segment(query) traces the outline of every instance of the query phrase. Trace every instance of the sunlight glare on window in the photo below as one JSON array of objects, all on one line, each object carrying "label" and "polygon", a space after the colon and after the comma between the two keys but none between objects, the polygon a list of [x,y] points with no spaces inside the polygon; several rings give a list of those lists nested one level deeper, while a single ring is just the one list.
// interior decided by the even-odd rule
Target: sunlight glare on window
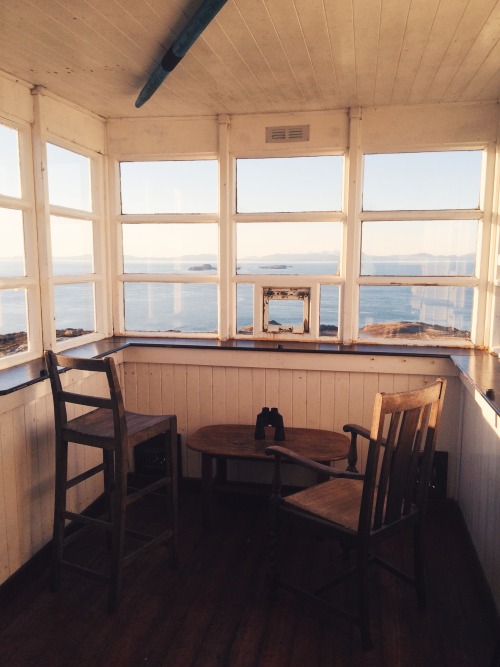
[{"label": "sunlight glare on window", "polygon": [[49,200],[50,204],[79,210],[92,211],[90,159],[85,156],[49,143],[47,143],[48,184],[49,190]]},{"label": "sunlight glare on window", "polygon": [[19,156],[19,134],[17,130],[0,124],[0,195],[4,195],[12,197],[21,197],[20,159]]},{"label": "sunlight glare on window", "polygon": [[24,241],[23,218],[23,212],[19,210],[13,209],[0,208],[0,239],[4,240],[0,245],[0,277],[25,276],[25,262]]},{"label": "sunlight glare on window", "polygon": [[120,162],[121,208],[123,214],[145,214],[176,213],[183,214],[218,213],[218,162],[214,160],[177,160],[172,161],[138,162]]},{"label": "sunlight glare on window", "polygon": [[340,211],[342,207],[343,156],[323,156],[307,157],[242,158],[237,160],[237,213],[328,211]]},{"label": "sunlight glare on window", "polygon": [[363,210],[368,211],[393,210],[413,210],[478,209],[480,201],[481,167],[482,151],[444,151],[437,152],[383,154],[367,154],[364,159],[364,177]]}]

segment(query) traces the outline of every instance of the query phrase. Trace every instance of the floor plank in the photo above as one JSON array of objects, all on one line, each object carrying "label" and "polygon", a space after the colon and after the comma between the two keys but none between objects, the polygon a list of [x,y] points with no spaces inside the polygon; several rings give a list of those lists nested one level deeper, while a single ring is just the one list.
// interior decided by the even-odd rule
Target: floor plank
[{"label": "floor plank", "polygon": [[[498,633],[497,620],[487,600],[455,504],[441,501],[432,505],[427,524],[428,609],[420,611],[413,590],[378,568],[371,573],[374,650],[367,652],[361,651],[358,629],[281,588],[271,597],[266,584],[267,544],[267,502],[262,498],[226,495],[215,501],[214,524],[210,531],[201,527],[201,498],[197,489],[183,489],[180,501],[180,564],[176,571],[167,566],[167,550],[161,547],[130,566],[126,572],[121,607],[113,616],[106,612],[107,592],[104,584],[65,573],[59,593],[49,593],[46,565],[29,570],[12,594],[7,587],[0,591],[0,666],[25,667],[32,665],[109,667],[145,665],[181,667],[301,667],[345,666],[374,667],[488,667]],[[341,562],[341,551],[332,543],[291,532],[286,534],[289,571],[304,579],[315,578]],[[387,555],[407,567],[410,562],[407,556],[408,537],[398,537],[387,548]],[[86,550],[76,543],[81,558],[98,559],[95,542]],[[348,586],[336,594],[349,597]]]}]

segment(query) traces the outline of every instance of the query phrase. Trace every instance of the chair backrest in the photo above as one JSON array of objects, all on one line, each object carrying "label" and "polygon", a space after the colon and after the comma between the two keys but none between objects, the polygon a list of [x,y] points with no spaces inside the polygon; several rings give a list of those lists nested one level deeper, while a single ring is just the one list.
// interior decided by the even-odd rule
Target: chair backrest
[{"label": "chair backrest", "polygon": [[360,517],[359,530],[368,532],[391,526],[417,511],[424,512],[431,477],[437,430],[440,418],[446,385],[446,381],[440,378],[432,384],[416,390],[392,394],[378,393],[375,400]]},{"label": "chair backrest", "polygon": [[[124,403],[120,385],[113,358],[107,357],[100,359],[85,359],[56,354],[48,349],[45,353],[46,364],[50,380],[53,399],[56,430],[62,429],[68,421],[66,406],[67,403],[87,406],[95,409],[102,408],[111,410],[113,415],[115,438],[120,439],[126,438],[127,430]],[[84,394],[68,391],[63,388],[58,370],[58,366],[63,368],[96,373],[105,373],[107,379],[109,391],[109,398],[94,395]]]}]

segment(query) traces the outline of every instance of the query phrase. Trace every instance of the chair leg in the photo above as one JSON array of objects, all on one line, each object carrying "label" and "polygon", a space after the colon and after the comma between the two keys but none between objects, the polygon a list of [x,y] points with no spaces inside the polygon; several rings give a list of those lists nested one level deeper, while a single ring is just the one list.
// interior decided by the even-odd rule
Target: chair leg
[{"label": "chair leg", "polygon": [[[104,478],[104,491],[106,511],[106,518],[108,522],[112,523],[113,519],[113,506],[114,484],[114,456],[112,451],[107,450],[103,450]],[[112,535],[108,530],[106,533],[106,542],[108,550],[112,550]]]},{"label": "chair leg", "polygon": [[123,456],[121,451],[116,451],[114,455],[115,461],[115,483],[113,496],[112,539],[112,549],[110,571],[110,583],[108,603],[108,610],[111,612],[115,611],[118,605],[123,575],[123,567],[125,532],[126,510],[127,480],[127,473],[126,448],[122,448],[126,451]]},{"label": "chair leg", "polygon": [[421,524],[419,522],[414,528],[413,534],[414,550],[414,577],[418,603],[421,608],[425,608],[426,603],[425,575],[423,545],[423,532]]},{"label": "chair leg", "polygon": [[269,523],[270,527],[269,540],[269,567],[267,577],[267,584],[272,593],[278,585],[279,577],[278,560],[279,562],[279,545],[280,521],[279,512],[277,505],[279,498],[272,497],[270,501],[269,510]]},{"label": "chair leg", "polygon": [[64,513],[66,509],[67,464],[68,458],[68,443],[59,439],[56,440],[56,460],[55,483],[54,510],[53,537],[50,577],[50,589],[54,591],[58,589],[60,584],[60,565],[63,554],[63,545],[65,526],[65,522]]},{"label": "chair leg", "polygon": [[169,470],[165,471],[170,477],[170,482],[167,486],[167,508],[169,523],[172,530],[172,536],[169,542],[169,563],[172,568],[178,567],[178,496],[177,441],[177,430],[175,420],[171,424],[170,434],[165,436],[167,451],[166,461],[168,461]]},{"label": "chair leg", "polygon": [[357,556],[357,588],[358,606],[359,624],[360,628],[362,645],[365,650],[370,650],[373,646],[371,635],[370,624],[368,589],[368,553],[362,549],[358,549]]}]

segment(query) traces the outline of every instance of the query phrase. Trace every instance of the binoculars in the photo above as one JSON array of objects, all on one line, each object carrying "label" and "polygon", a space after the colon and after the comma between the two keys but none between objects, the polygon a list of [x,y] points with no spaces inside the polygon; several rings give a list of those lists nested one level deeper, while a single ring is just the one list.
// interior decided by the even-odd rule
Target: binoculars
[{"label": "binoculars", "polygon": [[261,412],[257,415],[255,433],[255,439],[260,440],[265,439],[265,426],[271,426],[275,427],[274,441],[281,441],[285,440],[285,435],[283,418],[276,407],[271,408],[271,411],[268,407],[264,407]]}]

